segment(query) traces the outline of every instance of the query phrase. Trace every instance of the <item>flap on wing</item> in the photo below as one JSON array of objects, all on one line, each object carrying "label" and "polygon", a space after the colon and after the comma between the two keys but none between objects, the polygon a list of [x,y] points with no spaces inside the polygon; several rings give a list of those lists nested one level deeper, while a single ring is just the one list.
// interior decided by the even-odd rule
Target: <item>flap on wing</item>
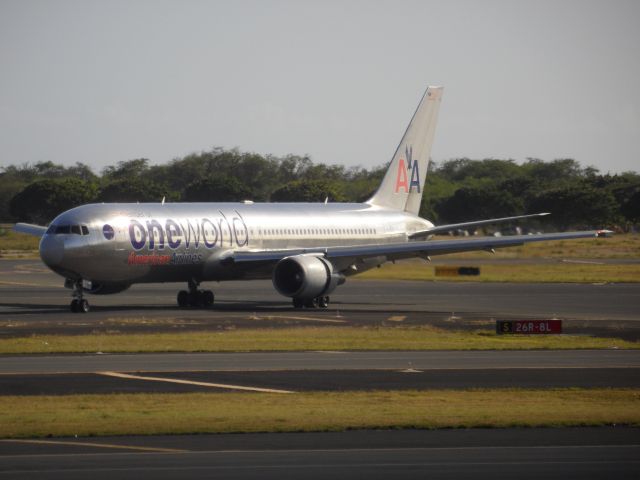
[{"label": "flap on wing", "polygon": [[12,229],[17,232],[31,235],[41,237],[46,233],[47,227],[35,225],[24,223],[17,223]]}]

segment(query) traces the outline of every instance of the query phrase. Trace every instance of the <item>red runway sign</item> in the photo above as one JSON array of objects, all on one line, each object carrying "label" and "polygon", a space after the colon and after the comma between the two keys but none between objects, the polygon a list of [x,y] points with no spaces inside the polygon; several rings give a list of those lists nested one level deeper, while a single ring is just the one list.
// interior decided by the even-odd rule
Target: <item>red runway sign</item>
[{"label": "red runway sign", "polygon": [[497,334],[557,334],[562,333],[562,320],[513,320],[511,321],[496,321],[496,330]]}]

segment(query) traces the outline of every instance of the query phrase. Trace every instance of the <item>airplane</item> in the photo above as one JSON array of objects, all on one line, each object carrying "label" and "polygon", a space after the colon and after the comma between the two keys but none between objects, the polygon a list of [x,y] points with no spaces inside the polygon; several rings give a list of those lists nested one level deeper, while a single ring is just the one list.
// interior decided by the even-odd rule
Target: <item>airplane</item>
[{"label": "airplane", "polygon": [[87,312],[91,309],[83,294],[116,294],[137,283],[186,282],[188,288],[177,293],[179,307],[210,307],[214,302],[214,292],[198,288],[203,281],[270,279],[278,293],[291,298],[294,308],[326,308],[329,304],[329,295],[350,276],[395,260],[477,250],[487,251],[532,242],[606,236],[611,232],[604,230],[544,234],[434,240],[434,234],[548,215],[543,213],[465,222],[438,226],[418,216],[443,91],[443,87],[429,86],[424,93],[376,192],[365,203],[256,203],[249,201],[234,203],[124,203],[88,204],[71,209],[57,216],[48,227],[19,223],[13,229],[41,237],[39,250],[42,262],[65,279],[65,286],[72,289],[71,312]]}]

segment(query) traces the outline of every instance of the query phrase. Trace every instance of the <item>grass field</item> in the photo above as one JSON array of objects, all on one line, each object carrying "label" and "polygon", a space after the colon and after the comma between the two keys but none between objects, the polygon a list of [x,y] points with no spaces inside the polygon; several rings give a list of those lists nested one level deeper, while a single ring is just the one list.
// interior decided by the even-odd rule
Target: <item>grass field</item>
[{"label": "grass field", "polygon": [[[640,258],[640,234],[616,234],[608,238],[580,239],[546,242],[534,242],[522,246],[499,249],[491,256],[495,258],[554,258],[559,259],[568,258],[589,259]],[[487,258],[487,252],[467,252],[449,255],[446,258]],[[447,236],[437,236],[437,240],[451,239]]]},{"label": "grass field", "polygon": [[640,389],[560,389],[553,390],[383,391],[361,392],[318,392],[287,394],[237,393],[133,394],[54,396],[0,396],[0,438],[60,436],[124,435],[247,432],[320,431],[373,428],[466,428],[475,427],[640,425]]},{"label": "grass field", "polygon": [[640,348],[640,342],[632,342],[619,339],[571,335],[501,336],[485,329],[472,332],[443,330],[431,327],[383,327],[373,328],[351,327],[299,327],[299,328],[236,330],[217,332],[161,333],[151,334],[98,334],[71,336],[41,335],[4,339],[0,340],[0,354],[70,353],[121,352],[203,352],[262,351],[367,350],[503,350],[526,349],[601,349],[606,348],[635,349]]},{"label": "grass field", "polygon": [[447,281],[490,282],[559,283],[565,282],[572,283],[617,283],[640,282],[640,264],[597,264],[585,263],[521,264],[495,263],[483,264],[481,259],[462,259],[460,266],[474,266],[480,268],[480,275],[474,276],[439,277],[435,275],[435,266],[427,264],[421,260],[408,260],[395,263],[388,263],[379,268],[370,270],[353,278],[355,279],[394,280]]},{"label": "grass field", "polygon": [[18,251],[26,253],[27,252],[37,254],[40,239],[37,237],[15,232],[6,227],[0,227],[0,257],[3,252],[12,251]]}]

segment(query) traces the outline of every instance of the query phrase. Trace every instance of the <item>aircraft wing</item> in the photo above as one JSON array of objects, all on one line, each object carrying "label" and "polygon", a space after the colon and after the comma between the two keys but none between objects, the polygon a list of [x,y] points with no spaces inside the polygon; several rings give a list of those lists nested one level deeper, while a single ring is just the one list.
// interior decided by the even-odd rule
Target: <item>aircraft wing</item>
[{"label": "aircraft wing", "polygon": [[227,258],[231,262],[244,264],[252,262],[276,262],[286,257],[305,254],[320,254],[328,259],[337,258],[363,258],[379,256],[386,256],[388,260],[407,258],[419,255],[428,256],[470,251],[476,251],[483,250],[490,251],[494,249],[521,245],[532,242],[586,238],[594,238],[608,236],[613,232],[606,230],[598,230],[596,231],[588,231],[495,237],[466,238],[447,240],[425,241],[412,241],[401,243],[349,246],[325,247],[302,249],[237,251]]},{"label": "aircraft wing", "polygon": [[46,233],[47,227],[35,225],[24,223],[17,223],[13,228],[14,231],[39,237],[41,237]]},{"label": "aircraft wing", "polygon": [[452,224],[438,226],[428,229],[416,232],[410,235],[410,239],[421,238],[440,233],[444,233],[455,230],[462,229],[484,225],[509,222],[529,218],[541,217],[551,214],[546,212],[544,213],[540,213],[525,215],[498,218],[475,221]]}]

